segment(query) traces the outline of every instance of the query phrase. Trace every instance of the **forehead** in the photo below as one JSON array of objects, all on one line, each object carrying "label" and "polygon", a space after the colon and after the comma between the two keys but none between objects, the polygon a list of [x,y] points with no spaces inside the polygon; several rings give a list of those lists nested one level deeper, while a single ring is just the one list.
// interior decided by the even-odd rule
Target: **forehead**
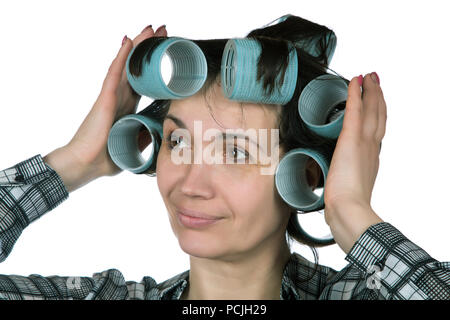
[{"label": "forehead", "polygon": [[266,105],[253,103],[234,101],[225,97],[219,83],[214,83],[206,92],[200,91],[194,95],[187,98],[172,100],[168,113],[180,119],[188,125],[192,125],[194,121],[201,120],[206,127],[212,127],[220,129],[234,129],[241,128],[245,130],[251,128],[257,129],[262,128],[277,128],[278,122],[278,116],[281,111],[281,106],[277,105]]}]

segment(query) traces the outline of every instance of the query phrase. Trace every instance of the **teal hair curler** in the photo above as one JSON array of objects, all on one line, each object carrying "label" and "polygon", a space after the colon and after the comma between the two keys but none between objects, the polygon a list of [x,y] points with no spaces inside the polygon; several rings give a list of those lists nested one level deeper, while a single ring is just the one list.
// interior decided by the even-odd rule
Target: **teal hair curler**
[{"label": "teal hair curler", "polygon": [[[330,116],[335,110],[337,105],[341,104],[347,100],[348,92],[348,84],[342,79],[337,76],[329,74],[325,74],[318,77],[309,82],[301,92],[298,103],[298,111],[301,118],[309,129],[322,136],[327,138],[336,139],[339,135],[342,129],[345,110],[334,114]],[[331,122],[327,123],[330,118]]]},{"label": "teal hair curler", "polygon": [[[316,215],[324,211],[318,209],[324,206],[324,197],[325,185],[331,160],[326,156],[315,150],[300,148],[295,148],[286,153],[279,163],[275,172],[275,185],[278,192],[283,201],[299,213],[309,213],[304,215],[298,216],[292,221],[292,225],[296,232],[300,234],[306,239],[315,244],[320,246],[333,244],[335,241],[330,231],[327,234],[318,236],[316,230],[312,232],[304,227],[311,224],[312,215]],[[319,196],[312,190],[307,181],[306,164],[310,157],[319,165],[322,172],[323,178],[323,183],[322,194]],[[317,228],[317,217],[312,220],[316,220],[316,224],[313,224],[313,229]],[[319,216],[319,220],[324,217]],[[314,214],[313,211],[319,211]],[[322,227],[324,222],[322,221]]]},{"label": "teal hair curler", "polygon": [[313,192],[308,184],[306,174],[306,163],[309,157],[317,162],[322,171],[325,186],[326,177],[328,173],[330,162],[326,157],[316,150],[301,148],[295,148],[286,153],[279,163],[275,172],[275,184],[278,192],[282,199],[290,206],[300,211],[313,211],[324,205],[324,193],[320,197]]},{"label": "teal hair curler", "polygon": [[296,232],[301,234],[303,238],[305,238],[316,245],[322,246],[336,243],[329,227],[324,220],[324,209],[316,212],[309,212],[306,214],[302,214],[301,212],[297,212],[296,218],[292,221],[291,219],[292,225]]},{"label": "teal hair curler", "polygon": [[[114,163],[123,170],[128,170],[136,174],[148,172],[154,173],[156,169],[156,162],[163,134],[162,125],[158,122],[145,115],[149,109],[148,107],[137,114],[131,114],[123,117],[116,121],[112,127],[109,134],[107,143],[109,155]],[[144,159],[138,147],[138,135],[143,125],[149,132],[151,137],[150,154],[149,159]]]},{"label": "teal hair curler", "polygon": [[[263,91],[262,79],[257,82],[257,65],[259,57],[261,53],[261,44],[255,39],[246,38],[244,39],[232,39],[228,40],[225,46],[221,63],[221,81],[224,95],[231,100],[269,104],[285,104],[290,101],[294,93],[297,81],[298,67],[298,62],[297,53],[293,45],[289,44],[290,51],[288,67],[287,67],[282,87],[277,86],[273,94],[268,95]],[[276,78],[276,84],[281,79],[281,73]]]},{"label": "teal hair curler", "polygon": [[[153,51],[149,63],[143,58],[142,72],[139,77],[134,77],[129,70],[129,61],[136,47],[132,49],[127,59],[126,65],[126,69],[128,80],[131,86],[138,94],[156,99],[179,99],[193,95],[202,88],[207,76],[207,62],[202,50],[197,44],[190,40],[178,37],[170,37],[159,44]],[[170,80],[168,84],[165,83],[161,73],[161,64],[164,53],[170,58],[173,66]]]}]

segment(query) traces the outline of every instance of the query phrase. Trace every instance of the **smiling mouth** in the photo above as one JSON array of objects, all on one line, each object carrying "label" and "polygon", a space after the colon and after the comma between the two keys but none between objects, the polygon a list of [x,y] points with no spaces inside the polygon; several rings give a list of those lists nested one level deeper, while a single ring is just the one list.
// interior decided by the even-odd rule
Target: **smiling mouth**
[{"label": "smiling mouth", "polygon": [[206,214],[202,212],[192,210],[181,207],[175,207],[176,212],[184,215],[187,216],[195,218],[210,220],[214,220],[222,218],[223,217],[218,217]]},{"label": "smiling mouth", "polygon": [[188,228],[200,228],[212,225],[218,222],[224,218],[216,218],[210,217],[206,218],[202,217],[197,217],[191,216],[177,210],[176,213],[177,218],[180,224]]}]

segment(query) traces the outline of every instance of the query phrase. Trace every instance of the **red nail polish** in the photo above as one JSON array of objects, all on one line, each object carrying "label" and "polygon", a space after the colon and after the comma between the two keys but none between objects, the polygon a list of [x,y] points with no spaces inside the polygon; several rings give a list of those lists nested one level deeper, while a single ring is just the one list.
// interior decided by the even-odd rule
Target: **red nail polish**
[{"label": "red nail polish", "polygon": [[358,80],[359,85],[362,86],[363,84],[363,76],[361,75],[359,75]]},{"label": "red nail polish", "polygon": [[376,76],[377,82],[380,86],[380,80],[378,74],[375,72],[372,73]]},{"label": "red nail polish", "polygon": [[122,41],[122,46],[123,46],[127,39],[127,36],[125,35]]}]

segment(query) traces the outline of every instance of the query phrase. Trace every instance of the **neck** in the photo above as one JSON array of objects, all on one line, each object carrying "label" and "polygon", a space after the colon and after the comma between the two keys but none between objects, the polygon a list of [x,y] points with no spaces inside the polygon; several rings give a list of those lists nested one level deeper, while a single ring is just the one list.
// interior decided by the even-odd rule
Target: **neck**
[{"label": "neck", "polygon": [[194,300],[279,300],[284,268],[289,259],[291,254],[283,234],[281,241],[272,241],[272,246],[264,242],[250,252],[249,251],[231,256],[213,258],[201,258],[190,256],[190,262],[189,285],[183,293],[181,299]]}]

